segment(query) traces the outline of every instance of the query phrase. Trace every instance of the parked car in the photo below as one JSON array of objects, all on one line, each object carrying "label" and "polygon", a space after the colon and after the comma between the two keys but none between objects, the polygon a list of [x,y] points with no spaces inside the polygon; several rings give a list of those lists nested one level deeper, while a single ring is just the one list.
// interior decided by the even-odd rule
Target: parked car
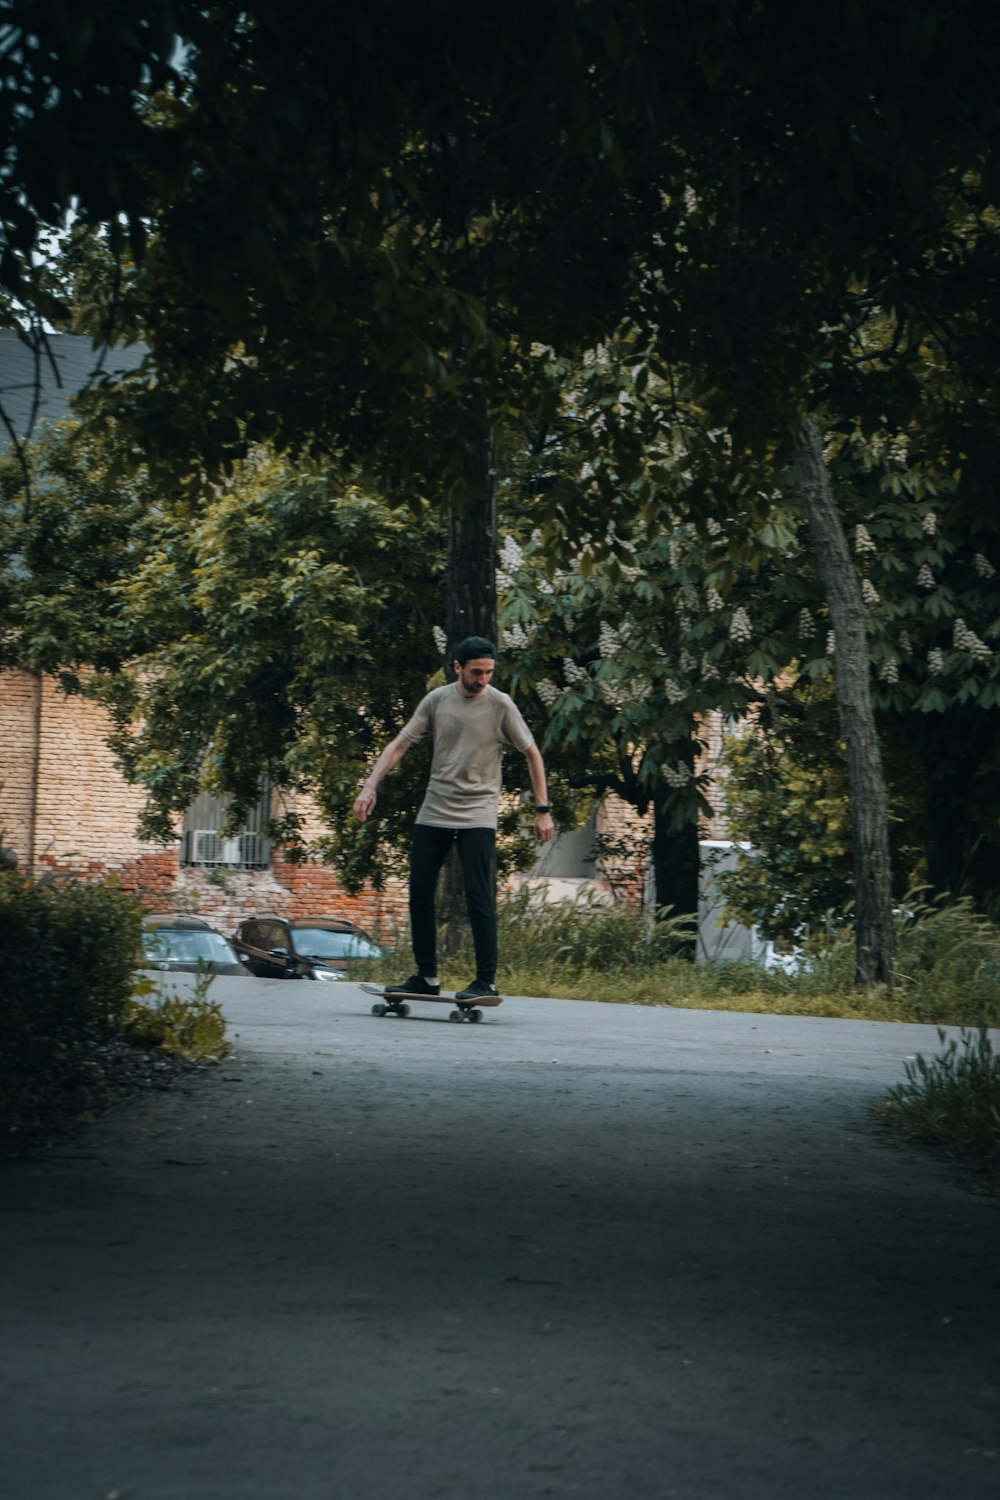
[{"label": "parked car", "polygon": [[316,980],[336,980],[348,978],[359,969],[360,962],[381,957],[382,949],[364,931],[348,920],[334,917],[305,917],[292,920],[274,915],[266,914],[241,921],[233,936],[233,945],[252,973],[260,977],[300,978]]},{"label": "parked car", "polygon": [[144,966],[174,972],[198,972],[200,965],[214,974],[246,974],[246,969],[228,939],[204,920],[193,917],[173,915],[151,915],[144,918],[141,937]]}]

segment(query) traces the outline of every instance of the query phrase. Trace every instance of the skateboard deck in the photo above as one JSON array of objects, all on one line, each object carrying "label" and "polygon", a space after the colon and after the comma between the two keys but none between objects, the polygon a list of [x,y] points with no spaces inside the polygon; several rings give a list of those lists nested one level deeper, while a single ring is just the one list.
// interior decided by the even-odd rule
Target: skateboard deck
[{"label": "skateboard deck", "polygon": [[362,982],[359,987],[367,994],[378,997],[377,1003],[372,1006],[372,1014],[381,1016],[392,1014],[402,1017],[410,1015],[410,1000],[431,1003],[447,1003],[453,1006],[449,1019],[453,1021],[467,1020],[474,1023],[482,1020],[482,1007],[494,1007],[502,1003],[502,997],[478,997],[474,1000],[458,1000],[453,992],[443,992],[435,997],[422,994],[409,994],[386,996],[385,988]]}]

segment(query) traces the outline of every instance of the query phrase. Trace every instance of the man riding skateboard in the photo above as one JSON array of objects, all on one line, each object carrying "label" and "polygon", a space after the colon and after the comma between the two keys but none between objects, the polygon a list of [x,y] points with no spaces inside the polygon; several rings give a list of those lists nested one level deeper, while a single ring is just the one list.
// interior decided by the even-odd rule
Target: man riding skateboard
[{"label": "man riding skateboard", "polygon": [[412,942],[417,972],[403,984],[386,987],[385,995],[440,996],[440,982],[437,972],[437,926],[435,896],[438,875],[451,848],[456,845],[462,868],[476,957],[476,978],[455,997],[461,1002],[496,996],[497,944],[495,846],[503,746],[510,745],[525,754],[535,800],[534,834],[540,843],[549,842],[556,830],[547,805],[547,785],[542,755],[512,698],[492,687],[496,649],[488,639],[472,636],[463,641],[455,650],[455,681],[430,692],[421,701],[408,723],[380,753],[353,806],[357,818],[364,822],[375,809],[378,782],[398,764],[410,746],[430,732],[434,746],[427,792],[417,816],[411,851],[409,897]]}]

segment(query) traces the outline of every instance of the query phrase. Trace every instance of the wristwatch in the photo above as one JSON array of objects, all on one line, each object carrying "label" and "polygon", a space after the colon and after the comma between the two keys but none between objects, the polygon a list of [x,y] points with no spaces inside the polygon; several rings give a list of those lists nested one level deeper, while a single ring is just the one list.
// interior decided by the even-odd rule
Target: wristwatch
[{"label": "wristwatch", "polygon": [[549,812],[549,804],[535,804],[535,814],[545,814]]}]

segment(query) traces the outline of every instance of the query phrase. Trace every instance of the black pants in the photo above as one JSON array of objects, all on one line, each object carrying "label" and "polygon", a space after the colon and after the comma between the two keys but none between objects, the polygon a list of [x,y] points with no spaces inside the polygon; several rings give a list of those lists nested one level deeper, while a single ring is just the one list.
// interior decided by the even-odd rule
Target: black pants
[{"label": "black pants", "polygon": [[495,851],[495,829],[483,827],[454,829],[418,824],[414,828],[410,867],[410,912],[412,944],[418,972],[426,977],[437,975],[437,922],[435,896],[438,877],[450,850],[456,845],[463,872],[468,914],[472,930],[476,959],[476,979],[492,983],[495,979],[498,959],[497,946]]}]

